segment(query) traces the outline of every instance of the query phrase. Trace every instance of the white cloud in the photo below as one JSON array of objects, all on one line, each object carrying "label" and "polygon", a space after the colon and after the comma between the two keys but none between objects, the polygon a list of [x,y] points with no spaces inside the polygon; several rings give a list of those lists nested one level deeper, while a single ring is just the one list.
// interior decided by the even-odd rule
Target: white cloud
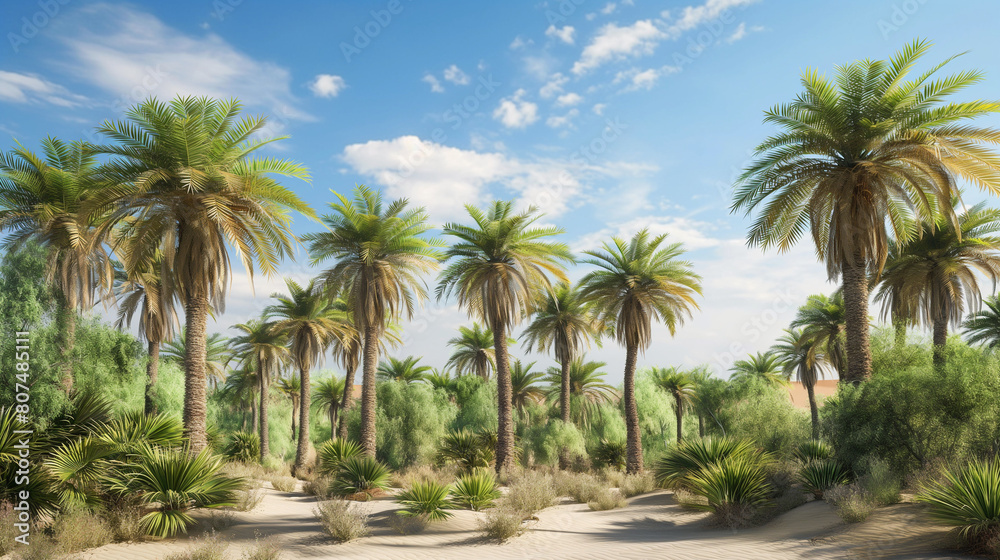
[{"label": "white cloud", "polygon": [[609,15],[613,13],[616,9],[616,4],[608,2],[600,11],[602,15]]},{"label": "white cloud", "polygon": [[740,40],[752,33],[759,32],[765,29],[761,26],[752,26],[748,27],[745,22],[741,22],[734,31],[734,32],[725,39],[727,43],[731,44]]},{"label": "white cloud", "polygon": [[574,252],[599,249],[602,243],[615,236],[627,239],[642,229],[648,229],[651,234],[656,235],[667,234],[669,243],[681,242],[687,250],[696,250],[720,246],[724,240],[716,238],[711,235],[715,227],[709,223],[684,217],[670,216],[640,216],[621,222],[614,223],[604,228],[582,236],[573,246]]},{"label": "white cloud", "polygon": [[618,72],[613,80],[613,84],[626,83],[626,87],[622,91],[633,91],[641,89],[650,90],[655,84],[660,77],[673,73],[678,72],[680,68],[669,66],[665,66],[658,69],[652,68],[644,70],[640,70],[636,68]]},{"label": "white cloud", "polygon": [[593,113],[597,115],[603,115],[604,109],[606,108],[606,104],[602,103],[598,103],[598,104],[593,105],[592,110]]},{"label": "white cloud", "polygon": [[346,86],[345,80],[339,76],[327,74],[318,74],[310,84],[309,87],[313,94],[319,97],[329,98],[336,97]]},{"label": "white cloud", "polygon": [[278,64],[258,60],[240,51],[214,33],[191,35],[169,26],[155,16],[125,4],[98,4],[84,5],[70,17],[53,20],[53,35],[69,47],[69,55],[63,63],[68,72],[118,98],[114,105],[128,106],[151,96],[168,99],[178,95],[203,95],[220,98],[237,97],[247,105],[265,107],[279,119],[286,118],[308,120],[313,118],[298,108],[300,102],[291,92],[291,73]]},{"label": "white cloud", "polygon": [[547,99],[563,92],[562,86],[568,82],[569,78],[559,73],[555,73],[545,85],[540,89],[539,94],[542,98]]},{"label": "white cloud", "polygon": [[425,74],[421,80],[429,84],[432,92],[441,93],[445,91],[441,85],[439,80],[434,76],[430,74]]},{"label": "white cloud", "polygon": [[16,103],[35,103],[42,102],[69,108],[78,106],[85,103],[87,99],[80,95],[74,94],[65,88],[36,75],[4,71],[0,70],[0,101],[4,101]]},{"label": "white cloud", "polygon": [[509,48],[512,50],[518,50],[533,44],[533,40],[529,39],[526,40],[519,36],[518,36],[510,43]]},{"label": "white cloud", "polygon": [[449,82],[459,85],[466,85],[470,82],[470,78],[460,69],[454,64],[453,64],[444,70],[444,79]]},{"label": "white cloud", "polygon": [[568,106],[572,106],[580,103],[583,99],[581,96],[575,93],[566,93],[568,94],[560,95],[556,100],[556,105],[563,107]]},{"label": "white cloud", "polygon": [[559,60],[543,52],[542,54],[533,56],[525,56],[523,59],[525,72],[526,72],[539,81],[548,80],[555,72],[555,68],[560,64]]},{"label": "white cloud", "polygon": [[598,67],[607,62],[650,54],[654,51],[656,46],[667,35],[650,20],[639,20],[630,26],[620,27],[613,23],[605,25],[584,49],[579,60],[572,66],[572,73],[579,75]]},{"label": "white cloud", "polygon": [[509,128],[524,128],[534,123],[538,119],[537,108],[537,104],[522,99],[527,92],[523,89],[519,89],[512,96],[501,99],[499,106],[496,108],[493,114],[494,119],[498,120],[505,126]]},{"label": "white cloud", "polygon": [[744,6],[755,3],[758,0],[707,0],[704,4],[697,6],[688,6],[683,9],[679,18],[670,25],[669,31],[671,35],[678,35],[683,32],[694,28],[704,23],[714,20],[720,16],[726,11],[738,7]]},{"label": "white cloud", "polygon": [[557,38],[567,44],[574,44],[574,37],[575,29],[571,26],[564,26],[562,29],[558,28],[554,25],[550,25],[545,31],[545,35],[550,37]]},{"label": "white cloud", "polygon": [[547,126],[554,128],[570,127],[574,118],[579,115],[579,111],[576,109],[572,109],[564,115],[560,116],[551,116],[546,121]]}]

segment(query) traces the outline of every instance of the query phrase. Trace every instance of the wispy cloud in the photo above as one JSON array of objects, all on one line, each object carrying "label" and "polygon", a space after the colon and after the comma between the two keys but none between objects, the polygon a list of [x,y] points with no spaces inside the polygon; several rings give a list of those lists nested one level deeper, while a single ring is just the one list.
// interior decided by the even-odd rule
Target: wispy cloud
[{"label": "wispy cloud", "polygon": [[423,76],[421,80],[424,82],[429,84],[432,92],[441,93],[445,91],[439,80],[433,75],[428,73]]},{"label": "wispy cloud", "polygon": [[76,107],[84,104],[88,101],[86,97],[71,92],[63,86],[56,84],[36,75],[4,71],[0,70],[0,101],[16,103],[46,103],[62,107]]},{"label": "wispy cloud", "polygon": [[584,49],[579,60],[573,65],[572,70],[573,74],[581,75],[610,61],[631,58],[651,54],[658,43],[666,37],[665,33],[658,28],[653,21],[648,19],[637,21],[630,26],[620,27],[612,22],[604,26]]}]

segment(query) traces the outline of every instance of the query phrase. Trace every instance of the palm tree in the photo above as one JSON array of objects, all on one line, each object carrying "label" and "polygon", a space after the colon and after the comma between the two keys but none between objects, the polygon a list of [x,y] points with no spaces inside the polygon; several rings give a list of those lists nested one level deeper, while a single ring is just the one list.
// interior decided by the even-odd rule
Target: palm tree
[{"label": "palm tree", "polygon": [[732,373],[730,380],[736,382],[748,381],[752,379],[758,379],[771,386],[787,386],[789,382],[786,377],[782,360],[776,354],[769,352],[762,353],[758,352],[743,360],[736,361],[730,369]]},{"label": "palm tree", "polygon": [[822,345],[817,339],[806,331],[801,329],[786,329],[785,333],[771,349],[784,365],[785,375],[789,377],[795,375],[806,389],[810,406],[812,426],[812,439],[819,439],[819,421],[818,408],[814,390],[817,379],[822,376],[822,368],[825,358],[820,352]]},{"label": "palm tree", "polygon": [[260,458],[262,463],[269,453],[268,409],[270,381],[275,377],[281,366],[290,359],[287,334],[275,328],[274,323],[258,319],[232,326],[245,334],[233,338],[231,341],[245,368],[257,372],[259,398],[259,416]]},{"label": "palm tree", "polygon": [[471,329],[465,326],[459,327],[459,336],[449,340],[447,344],[455,349],[445,365],[446,369],[454,368],[459,376],[470,371],[484,379],[489,379],[491,369],[496,369],[493,336],[491,329],[483,329],[478,323],[474,323]]},{"label": "palm tree", "polygon": [[442,275],[436,292],[438,300],[456,294],[460,306],[492,330],[498,386],[498,434],[496,452],[496,469],[498,473],[513,465],[512,392],[508,351],[508,331],[532,312],[544,291],[551,289],[548,273],[563,282],[567,281],[562,263],[573,262],[567,245],[542,240],[563,232],[558,227],[534,227],[540,216],[533,207],[515,215],[512,201],[496,201],[485,211],[466,204],[466,210],[475,223],[472,227],[450,222],[443,227],[445,234],[456,238],[457,242],[448,249],[446,257],[451,263]]},{"label": "palm tree", "polygon": [[[617,389],[604,381],[606,375],[603,369],[607,363],[596,361],[587,361],[583,355],[571,361],[569,367],[569,380],[570,402],[577,401],[580,405],[576,414],[576,422],[583,426],[588,425],[593,405],[613,402],[618,396]],[[548,384],[547,397],[553,400],[562,399],[563,383],[563,367],[549,367],[543,381]]]},{"label": "palm tree", "polygon": [[132,323],[133,318],[137,313],[139,318],[138,330],[139,338],[146,341],[148,350],[147,379],[144,397],[144,409],[146,414],[156,414],[157,410],[153,401],[153,392],[158,379],[158,371],[160,348],[163,341],[171,338],[178,321],[175,304],[175,297],[170,287],[170,283],[163,280],[170,273],[162,270],[161,262],[155,261],[152,266],[143,271],[135,271],[130,275],[123,270],[116,270],[119,281],[116,287],[117,302],[119,310],[116,328],[123,329]]},{"label": "palm tree", "polygon": [[708,366],[702,365],[686,372],[687,376],[694,384],[694,397],[691,403],[693,409],[698,419],[698,431],[699,437],[705,437],[706,433],[705,422],[706,411],[710,415],[714,414],[702,396],[706,392],[705,389],[714,383],[722,380],[713,377]]},{"label": "palm tree", "polygon": [[674,398],[677,429],[677,443],[681,442],[683,437],[682,430],[683,413],[696,396],[696,383],[685,373],[674,367],[653,368],[652,373],[654,384]]},{"label": "palm tree", "polygon": [[757,146],[756,157],[739,178],[731,210],[747,212],[760,209],[747,235],[748,245],[787,250],[809,229],[819,258],[826,263],[829,278],[842,280],[846,319],[847,371],[844,379],[855,384],[869,377],[871,370],[868,306],[868,274],[879,274],[887,256],[889,231],[903,244],[915,237],[911,220],[931,219],[936,208],[954,221],[950,202],[958,176],[994,193],[1000,193],[1000,159],[982,144],[1000,142],[1000,131],[968,124],[975,117],[1000,111],[1000,102],[945,103],[947,97],[982,80],[983,72],[969,71],[931,81],[942,63],[914,79],[906,79],[917,61],[931,47],[927,41],[914,41],[887,61],[866,59],[837,67],[832,81],[810,69],[802,75],[803,92],[792,102],[767,110],[765,120],[784,129]]},{"label": "palm tree", "polygon": [[543,389],[536,384],[545,376],[542,372],[531,371],[536,362],[524,364],[519,359],[515,359],[511,365],[512,407],[522,413],[526,405],[530,401],[539,402],[544,400],[545,394]]},{"label": "palm tree", "polygon": [[[203,378],[217,387],[220,382],[224,382],[226,378],[226,369],[233,358],[229,339],[220,333],[211,333],[205,340],[204,358],[205,362],[202,367],[205,374]],[[164,361],[176,363],[184,366],[187,349],[187,328],[182,326],[180,331],[174,339],[162,344],[161,357]]]},{"label": "palm tree", "polygon": [[556,284],[552,291],[546,294],[544,301],[536,311],[532,321],[521,336],[529,351],[535,350],[541,352],[551,351],[561,368],[561,385],[560,401],[561,417],[564,422],[570,422],[570,365],[585,348],[589,348],[590,338],[599,338],[600,328],[593,314],[580,298],[577,290],[564,283]]},{"label": "palm tree", "polygon": [[256,158],[255,151],[277,139],[261,139],[256,136],[266,123],[265,116],[240,117],[241,105],[236,99],[221,101],[207,98],[177,97],[167,105],[153,98],[131,108],[123,121],[105,121],[97,130],[116,143],[97,147],[97,152],[112,156],[101,168],[102,176],[113,186],[103,189],[89,206],[94,215],[107,215],[104,232],[117,226],[130,249],[121,255],[126,270],[140,270],[156,255],[161,254],[166,268],[174,271],[177,292],[184,303],[186,330],[191,335],[184,360],[185,380],[184,422],[193,454],[203,450],[207,444],[205,432],[206,410],[205,350],[207,317],[211,309],[222,310],[230,277],[230,251],[235,252],[252,280],[257,269],[271,276],[284,256],[292,254],[291,209],[313,218],[314,212],[290,190],[281,186],[274,176],[286,176],[309,180],[307,169],[293,162],[274,157]]},{"label": "palm tree", "polygon": [[277,293],[271,295],[278,302],[265,308],[264,316],[275,319],[274,329],[288,336],[291,359],[299,371],[301,390],[299,402],[299,433],[294,466],[297,473],[305,468],[311,443],[309,437],[310,387],[310,371],[315,363],[320,359],[332,340],[344,333],[345,316],[335,310],[326,296],[317,289],[316,280],[311,280],[305,287],[290,279],[285,279],[288,295]]},{"label": "palm tree", "polygon": [[387,380],[401,381],[407,384],[421,380],[432,370],[432,366],[418,366],[420,359],[413,356],[409,356],[402,360],[390,357],[385,361],[379,364],[377,371],[377,376]]},{"label": "palm tree", "polygon": [[883,302],[883,313],[888,314],[895,309],[910,318],[918,318],[932,327],[934,351],[933,359],[936,367],[941,368],[945,363],[944,348],[947,338],[949,324],[958,326],[964,317],[966,306],[977,308],[981,305],[981,293],[978,279],[980,275],[992,281],[995,286],[1000,275],[1000,237],[995,236],[1000,229],[1000,211],[986,207],[985,203],[980,203],[957,215],[957,225],[939,214],[933,221],[923,223],[920,237],[905,244],[890,242],[889,256],[880,279],[880,285],[874,300]]},{"label": "palm tree", "polygon": [[292,405],[291,424],[291,435],[292,441],[296,441],[296,423],[299,413],[299,408],[301,393],[301,383],[299,377],[293,373],[288,377],[283,377],[278,379],[278,388],[281,393],[289,397]]},{"label": "palm tree", "polygon": [[322,219],[330,231],[304,235],[314,264],[333,258],[337,263],[320,275],[329,293],[343,293],[350,310],[350,317],[355,330],[362,335],[363,363],[361,444],[366,454],[374,457],[376,444],[376,402],[375,383],[381,339],[386,332],[388,324],[403,317],[411,318],[416,304],[427,297],[424,283],[420,276],[438,268],[438,241],[426,239],[424,235],[429,229],[426,213],[422,208],[408,210],[408,200],[399,199],[384,207],[381,194],[362,185],[356,188],[353,201],[337,193],[338,202],[331,203],[332,214],[324,215]]},{"label": "palm tree", "polygon": [[827,361],[838,374],[839,379],[843,380],[847,371],[847,362],[846,349],[844,343],[844,334],[846,327],[845,307],[842,293],[839,290],[829,297],[821,294],[809,296],[805,305],[798,310],[796,317],[791,323],[792,328],[803,328],[806,334],[820,343]]},{"label": "palm tree", "polygon": [[247,422],[246,417],[249,413],[251,430],[258,431],[258,421],[257,408],[255,404],[257,391],[260,385],[257,371],[249,368],[232,370],[227,376],[220,392],[220,396],[235,407],[243,412],[243,429],[246,429]]},{"label": "palm tree", "polygon": [[647,349],[652,341],[652,319],[663,322],[673,336],[678,325],[698,307],[694,297],[701,294],[700,277],[692,271],[690,263],[679,259],[684,252],[681,245],[677,243],[662,247],[667,235],[651,237],[645,228],[627,242],[615,236],[610,243],[605,243],[602,251],[587,251],[591,258],[584,261],[599,268],[587,274],[580,282],[580,297],[593,305],[597,318],[603,324],[613,326],[615,339],[626,348],[626,361],[624,371],[624,398],[627,435],[627,454],[626,469],[628,473],[639,473],[643,468],[643,463],[640,428],[635,398],[635,375],[638,353]]},{"label": "palm tree", "polygon": [[92,309],[96,294],[111,290],[114,277],[112,264],[96,232],[96,227],[105,216],[83,212],[83,206],[102,188],[95,173],[95,159],[91,150],[82,142],[68,143],[48,136],[42,142],[44,159],[19,144],[17,148],[6,154],[0,154],[0,231],[8,234],[2,246],[5,251],[13,251],[29,241],[39,242],[47,251],[46,280],[55,287],[59,295],[61,317],[64,328],[61,361],[64,389],[69,393],[73,384],[72,371],[77,312]]},{"label": "palm tree", "polygon": [[442,389],[449,392],[453,390],[455,380],[448,371],[442,371],[435,368],[432,368],[430,372],[422,378],[422,379],[436,389]]},{"label": "palm tree", "polygon": [[331,439],[337,439],[337,423],[338,413],[341,407],[345,390],[345,384],[344,380],[339,380],[334,376],[320,380],[316,385],[314,404],[319,408],[321,412],[326,412],[329,416],[331,427]]},{"label": "palm tree", "polygon": [[1000,346],[1000,299],[996,296],[989,296],[984,301],[987,309],[971,314],[962,325],[968,344],[973,345],[984,344],[990,352]]}]

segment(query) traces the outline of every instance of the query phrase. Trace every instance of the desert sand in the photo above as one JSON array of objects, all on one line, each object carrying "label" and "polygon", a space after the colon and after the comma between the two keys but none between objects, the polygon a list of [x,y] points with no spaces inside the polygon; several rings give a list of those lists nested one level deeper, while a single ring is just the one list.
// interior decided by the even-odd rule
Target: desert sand
[{"label": "desert sand", "polygon": [[[304,494],[280,492],[268,489],[262,503],[250,512],[236,513],[233,525],[217,534],[231,544],[230,555],[234,560],[259,537],[273,536],[280,541],[284,560],[333,558],[402,560],[415,559],[596,559],[716,559],[967,558],[947,551],[948,529],[931,524],[923,515],[918,505],[902,504],[881,509],[863,524],[845,526],[830,506],[823,502],[810,502],[776,518],[762,527],[735,532],[710,526],[706,515],[681,508],[668,490],[633,497],[626,508],[601,512],[590,511],[585,504],[565,503],[541,511],[526,534],[501,545],[485,541],[477,532],[478,513],[458,510],[450,520],[433,523],[417,534],[402,535],[389,524],[398,505],[388,497],[357,505],[371,512],[372,535],[341,545],[326,537],[314,516],[315,498]],[[78,558],[101,560],[159,560],[197,544],[197,536],[153,542],[108,545],[79,554]]]}]

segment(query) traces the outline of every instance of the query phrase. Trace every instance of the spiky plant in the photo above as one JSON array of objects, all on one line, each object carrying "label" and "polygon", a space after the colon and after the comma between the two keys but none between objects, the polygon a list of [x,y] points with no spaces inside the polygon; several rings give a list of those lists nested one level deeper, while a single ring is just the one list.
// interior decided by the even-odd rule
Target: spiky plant
[{"label": "spiky plant", "polygon": [[397,514],[406,517],[421,517],[430,521],[446,520],[454,515],[447,510],[454,507],[451,497],[451,488],[432,480],[428,480],[414,483],[411,488],[405,490],[397,496],[397,500],[403,507]]},{"label": "spiky plant", "polygon": [[836,486],[849,483],[852,478],[851,469],[835,459],[817,459],[805,464],[801,469],[798,477],[804,488],[811,493],[818,499],[822,499],[825,491]]},{"label": "spiky plant", "polygon": [[683,441],[668,449],[654,466],[654,476],[658,484],[665,487],[685,487],[690,477],[727,458],[735,456],[744,457],[761,456],[762,460],[767,458],[760,453],[750,441],[731,437],[718,437]]},{"label": "spiky plant", "polygon": [[480,468],[459,477],[452,489],[452,493],[455,503],[468,508],[474,511],[478,511],[492,506],[495,500],[502,496],[499,491],[495,474],[487,468]]},{"label": "spiky plant", "polygon": [[336,473],[336,477],[330,485],[330,494],[363,501],[370,499],[371,497],[388,489],[391,473],[390,469],[369,455],[360,454],[348,458],[341,462]]},{"label": "spiky plant", "polygon": [[944,473],[944,481],[933,483],[921,489],[917,496],[917,500],[928,505],[931,516],[942,523],[956,527],[960,535],[976,545],[983,545],[1000,535],[1000,459],[995,458],[988,461],[976,460],[961,468],[949,470]]},{"label": "spiky plant", "polygon": [[320,445],[317,451],[317,456],[319,471],[323,474],[329,476],[336,474],[343,462],[348,459],[361,454],[362,450],[361,446],[355,442],[345,439],[339,438],[335,438]]}]

